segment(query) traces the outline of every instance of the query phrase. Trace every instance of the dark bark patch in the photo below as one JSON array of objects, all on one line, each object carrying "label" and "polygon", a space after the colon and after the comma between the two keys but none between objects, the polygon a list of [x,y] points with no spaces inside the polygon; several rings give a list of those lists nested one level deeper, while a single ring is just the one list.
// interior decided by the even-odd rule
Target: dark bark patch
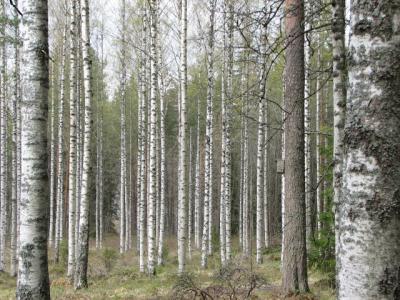
[{"label": "dark bark patch", "polygon": [[392,295],[392,293],[395,297],[392,299],[400,299],[395,296],[395,295],[399,293],[400,281],[400,266],[396,266],[392,268],[386,267],[381,277],[382,278],[379,282],[378,287],[379,285],[379,292],[383,295]]}]

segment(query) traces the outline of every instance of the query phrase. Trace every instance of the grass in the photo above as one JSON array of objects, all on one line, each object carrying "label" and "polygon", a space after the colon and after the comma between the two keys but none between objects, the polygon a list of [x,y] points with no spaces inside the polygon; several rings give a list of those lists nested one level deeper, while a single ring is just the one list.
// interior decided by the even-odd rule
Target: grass
[{"label": "grass", "polygon": [[[118,237],[113,236],[107,238],[104,245],[106,249],[115,249],[115,254],[110,250],[96,250],[92,244],[89,256],[89,289],[75,291],[66,274],[66,266],[65,257],[61,256],[60,264],[56,264],[50,260],[49,267],[52,299],[172,299],[172,291],[177,281],[177,270],[176,241],[172,238],[166,241],[167,254],[165,265],[156,267],[156,276],[152,278],[138,272],[138,258],[135,249],[122,255],[118,254]],[[257,265],[252,261],[243,257],[239,253],[234,253],[234,262],[251,269],[268,283],[254,292],[254,299],[281,299],[279,287],[281,283],[280,264],[280,250],[276,248],[265,252],[263,265]],[[209,268],[205,270],[200,268],[200,253],[196,249],[192,254],[192,258],[187,261],[186,268],[199,286],[204,287],[215,285],[214,275],[220,267],[218,250],[209,259]],[[327,276],[315,270],[309,270],[309,277],[310,288],[313,294],[298,296],[288,299],[314,299],[329,300],[334,299],[334,291],[329,285]],[[0,299],[15,299],[15,279],[3,272],[0,276]],[[49,253],[50,259],[53,253]]]}]

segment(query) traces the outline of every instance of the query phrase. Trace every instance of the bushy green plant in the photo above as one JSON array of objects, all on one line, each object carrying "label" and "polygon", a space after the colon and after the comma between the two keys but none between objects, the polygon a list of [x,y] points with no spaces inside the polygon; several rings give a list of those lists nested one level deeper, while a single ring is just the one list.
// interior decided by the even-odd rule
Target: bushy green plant
[{"label": "bushy green plant", "polygon": [[117,253],[114,249],[110,248],[104,248],[104,249],[102,252],[102,259],[107,272],[110,272],[112,269],[113,265],[117,259],[118,258],[118,254]]}]

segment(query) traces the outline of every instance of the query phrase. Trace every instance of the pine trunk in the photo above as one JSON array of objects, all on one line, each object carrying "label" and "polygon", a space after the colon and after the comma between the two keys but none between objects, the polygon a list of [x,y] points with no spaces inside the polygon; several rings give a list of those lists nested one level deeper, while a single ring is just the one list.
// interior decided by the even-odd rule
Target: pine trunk
[{"label": "pine trunk", "polygon": [[282,284],[284,293],[288,294],[297,291],[304,292],[308,292],[307,272],[305,208],[304,161],[304,40],[304,35],[298,33],[303,31],[304,12],[302,0],[286,0],[285,6],[286,12],[285,28],[288,44],[285,52],[286,56],[285,75],[285,108],[290,112],[285,121],[285,127],[291,130],[285,130],[285,193],[284,211],[285,215],[283,249],[283,262],[282,267],[283,279]]}]

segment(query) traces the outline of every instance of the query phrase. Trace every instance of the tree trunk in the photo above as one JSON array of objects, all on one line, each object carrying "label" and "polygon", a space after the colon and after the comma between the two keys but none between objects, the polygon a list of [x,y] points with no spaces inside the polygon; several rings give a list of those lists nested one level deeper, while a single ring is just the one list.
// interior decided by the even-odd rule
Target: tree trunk
[{"label": "tree trunk", "polygon": [[232,183],[231,174],[232,170],[231,161],[231,116],[232,112],[233,90],[233,71],[234,49],[233,41],[234,11],[234,3],[230,0],[228,3],[228,34],[227,38],[228,40],[227,75],[227,93],[226,110],[225,114],[226,138],[225,165],[226,170],[225,187],[225,224],[226,230],[225,234],[226,240],[226,259],[228,263],[231,259],[231,210],[232,204],[231,181]]},{"label": "tree trunk", "polygon": [[190,128],[189,139],[189,172],[188,170],[189,177],[188,182],[189,180],[188,189],[188,227],[187,231],[188,235],[188,258],[191,259],[192,251],[192,242],[191,238],[192,228],[192,219],[193,187],[193,167],[192,169],[193,161],[192,157],[193,155],[193,146],[192,137],[193,135],[192,128]]},{"label": "tree trunk", "polygon": [[[11,211],[12,215],[11,228],[11,255],[10,272],[11,276],[16,277],[17,275],[18,261],[17,257],[18,235],[18,221],[19,207],[18,186],[19,168],[20,168],[18,159],[19,143],[19,118],[21,97],[20,84],[20,48],[19,41],[20,43],[19,30],[19,16],[17,12],[15,12],[14,38],[17,40],[14,43],[14,51],[15,55],[14,60],[14,79],[13,102],[12,136],[13,141],[12,154],[12,178]],[[13,3],[18,7],[18,0]]]},{"label": "tree trunk", "polygon": [[91,104],[92,92],[90,78],[91,80],[90,46],[89,10],[89,5],[88,0],[83,0],[81,6],[81,11],[82,45],[83,71],[83,88],[85,104],[83,134],[83,166],[82,171],[80,209],[78,246],[74,285],[75,289],[86,288],[87,286],[87,276],[89,241],[89,204],[88,183],[90,156],[91,117]]},{"label": "tree trunk", "polygon": [[72,278],[75,266],[75,222],[76,224],[75,215],[76,183],[76,109],[77,104],[76,97],[76,42],[76,0],[72,0],[70,7],[70,82],[70,127],[69,148],[70,146],[69,155],[69,178],[68,201],[68,268],[67,275]]},{"label": "tree trunk", "polygon": [[[333,208],[335,215],[335,246],[337,273],[339,270],[340,263],[338,253],[340,241],[339,226],[339,208],[342,198],[341,194],[343,170],[343,150],[344,130],[345,116],[346,94],[346,60],[345,37],[345,0],[337,0],[332,2],[332,14],[333,18],[332,33],[332,38],[333,46],[332,50],[333,54],[333,91],[334,113],[334,147],[333,151],[334,167],[333,177],[334,185],[334,191]],[[336,276],[337,284],[336,286],[339,287],[338,275]]]},{"label": "tree trunk", "polygon": [[127,186],[126,177],[127,172],[126,161],[126,121],[125,117],[126,111],[126,63],[125,40],[126,22],[125,11],[126,7],[125,0],[122,0],[121,9],[122,28],[121,33],[122,34],[121,39],[121,82],[120,117],[120,127],[121,125],[120,134],[120,195],[120,207],[119,205],[120,213],[120,248],[119,246],[120,253],[126,252],[125,245],[125,240],[127,237],[125,236],[126,218],[125,216],[126,212],[126,184]]},{"label": "tree trunk", "polygon": [[304,161],[304,46],[303,22],[304,20],[303,0],[286,0],[285,6],[286,14],[285,30],[288,44],[286,50],[285,81],[285,104],[286,110],[290,112],[285,121],[285,127],[289,129],[285,131],[285,198],[284,207],[285,215],[283,249],[283,263],[282,267],[283,275],[283,291],[287,294],[298,291],[303,292],[308,292],[307,272],[305,208]]},{"label": "tree trunk", "polygon": [[[210,229],[209,223],[212,218],[210,212],[212,193],[212,147],[213,125],[213,102],[214,80],[214,70],[213,72],[214,59],[213,55],[214,49],[214,29],[215,7],[215,0],[209,0],[209,9],[210,17],[208,32],[207,63],[207,102],[206,125],[205,152],[204,167],[205,172],[204,177],[204,218],[203,223],[201,264],[204,269],[207,265],[207,241],[210,235],[209,233]],[[198,207],[196,216],[198,230],[196,234],[200,244],[200,203],[195,203],[196,207]]]},{"label": "tree trunk", "polygon": [[264,226],[263,222],[264,202],[265,201],[264,196],[263,183],[264,185],[263,170],[264,165],[262,161],[268,159],[263,156],[264,152],[263,148],[266,147],[265,142],[265,115],[266,71],[265,67],[266,65],[266,56],[265,52],[266,50],[265,43],[266,41],[265,32],[262,33],[261,61],[260,62],[262,67],[260,71],[260,87],[258,103],[258,121],[257,144],[257,176],[256,199],[256,260],[257,264],[261,264],[263,260],[262,258],[263,242],[263,232]]},{"label": "tree trunk", "polygon": [[[145,272],[144,256],[145,222],[145,212],[146,186],[145,182],[147,170],[146,165],[146,147],[145,147],[147,138],[145,122],[146,118],[146,102],[147,98],[146,89],[146,57],[142,52],[141,57],[141,78],[140,82],[141,96],[141,108],[140,106],[141,114],[141,122],[140,131],[141,135],[140,158],[141,169],[140,170],[140,189],[139,212],[139,269],[141,273]],[[147,43],[147,20],[146,11],[147,10],[143,9],[143,30],[142,34],[143,46],[142,44],[143,49],[146,49]]]},{"label": "tree trunk", "polygon": [[178,273],[181,274],[185,271],[185,251],[186,233],[185,235],[186,227],[186,201],[185,197],[186,191],[185,161],[186,153],[186,131],[187,123],[186,116],[187,68],[187,0],[181,0],[180,23],[180,81],[180,111],[179,134],[179,147],[178,170]]},{"label": "tree trunk", "polygon": [[63,223],[64,205],[63,207],[64,191],[63,187],[64,181],[64,161],[63,157],[64,137],[64,113],[65,91],[65,67],[67,51],[67,23],[64,28],[63,39],[61,60],[60,71],[60,97],[58,111],[58,146],[57,179],[56,206],[56,227],[55,250],[55,260],[58,264],[59,258],[59,250],[61,241],[63,238]]},{"label": "tree trunk", "polygon": [[148,212],[147,221],[148,255],[148,275],[155,275],[155,254],[156,242],[155,238],[156,228],[156,215],[155,206],[157,194],[156,183],[157,164],[156,159],[156,145],[157,141],[156,137],[157,117],[157,84],[158,80],[157,75],[157,49],[156,45],[157,35],[157,0],[151,0],[150,7],[150,33],[151,37],[150,46],[150,62],[151,66],[150,71],[151,80],[150,97],[150,139],[149,143],[150,151],[149,162],[150,176],[148,181],[149,183]]},{"label": "tree trunk", "polygon": [[[21,160],[22,164],[20,222],[19,264],[16,294],[17,299],[50,299],[50,294],[47,251],[48,219],[48,198],[47,153],[47,127],[49,75],[48,70],[48,17],[47,0],[27,0],[22,2],[20,10],[23,14],[21,30],[21,36],[23,40],[21,72],[23,85],[22,90],[21,109],[22,125]],[[41,51],[37,51],[40,47]]]},{"label": "tree trunk", "polygon": [[[7,145],[7,112],[6,79],[7,56],[6,49],[6,43],[5,38],[2,38],[1,45],[1,57],[0,96],[0,272],[5,270],[5,261],[7,221]],[[0,10],[1,19],[6,20],[5,2],[2,0]],[[0,24],[1,36],[5,37],[6,32],[5,29],[5,21]]]},{"label": "tree trunk", "polygon": [[400,299],[399,281],[400,259],[400,192],[399,188],[400,176],[400,125],[399,112],[400,80],[399,63],[400,56],[399,25],[400,7],[396,1],[382,0],[378,2],[352,1],[350,14],[351,26],[348,67],[349,86],[347,96],[347,110],[344,143],[343,185],[338,210],[339,218],[338,281],[338,299]]},{"label": "tree trunk", "polygon": [[[162,54],[161,39],[160,35],[157,39],[158,51],[158,62],[159,70],[158,83],[159,87],[160,107],[160,212],[159,229],[158,252],[158,265],[163,264],[163,248],[165,231],[166,205],[165,201],[166,183],[166,156],[165,133],[165,119],[166,113],[165,94],[165,90],[163,78],[162,61]],[[158,16],[158,33],[160,30],[160,16]],[[158,8],[157,14],[160,15],[160,9]]]}]

